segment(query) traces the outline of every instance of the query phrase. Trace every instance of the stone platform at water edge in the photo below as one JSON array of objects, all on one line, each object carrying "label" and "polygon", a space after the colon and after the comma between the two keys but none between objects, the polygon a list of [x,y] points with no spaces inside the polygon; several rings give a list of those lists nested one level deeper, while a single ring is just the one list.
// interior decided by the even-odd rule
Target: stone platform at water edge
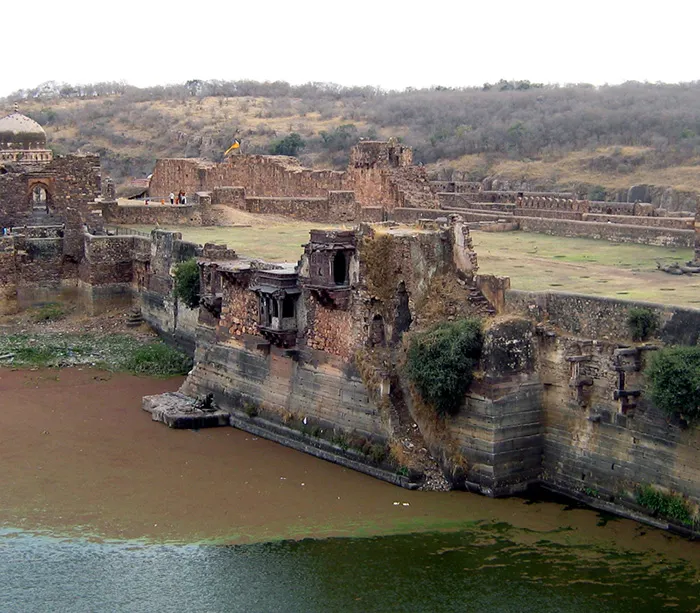
[{"label": "stone platform at water edge", "polygon": [[145,396],[142,402],[142,408],[151,414],[153,420],[162,422],[172,428],[185,429],[194,429],[223,426],[229,426],[229,412],[214,408],[202,408],[202,401],[187,396],[178,392],[169,392],[157,395]]}]

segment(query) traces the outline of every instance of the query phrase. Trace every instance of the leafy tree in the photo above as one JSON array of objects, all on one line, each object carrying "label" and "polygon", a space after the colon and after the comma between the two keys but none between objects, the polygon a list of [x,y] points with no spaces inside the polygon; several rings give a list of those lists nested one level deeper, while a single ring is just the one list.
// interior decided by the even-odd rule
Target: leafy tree
[{"label": "leafy tree", "polygon": [[662,349],[654,355],[644,373],[647,379],[649,391],[654,404],[669,415],[682,414],[690,420],[695,419],[700,416],[700,346],[680,346]]},{"label": "leafy tree", "polygon": [[606,197],[606,191],[604,187],[599,185],[591,187],[588,192],[588,199],[592,201],[604,201]]},{"label": "leafy tree", "polygon": [[628,316],[628,325],[631,334],[634,341],[645,341],[656,332],[659,326],[659,317],[655,312],[647,308],[640,308],[636,307],[630,309]]},{"label": "leafy tree", "polygon": [[440,323],[427,331],[413,336],[407,353],[406,374],[426,402],[432,404],[440,415],[453,414],[457,413],[473,378],[473,372],[481,353],[483,337],[480,321],[475,319],[463,319],[452,322]]},{"label": "leafy tree", "polygon": [[296,156],[300,150],[306,146],[305,142],[298,133],[295,132],[282,139],[273,143],[270,149],[270,153],[274,155],[281,155]]},{"label": "leafy tree", "polygon": [[200,282],[199,267],[195,259],[192,258],[176,265],[174,270],[175,284],[175,295],[190,308],[196,308],[199,306],[200,294]]}]

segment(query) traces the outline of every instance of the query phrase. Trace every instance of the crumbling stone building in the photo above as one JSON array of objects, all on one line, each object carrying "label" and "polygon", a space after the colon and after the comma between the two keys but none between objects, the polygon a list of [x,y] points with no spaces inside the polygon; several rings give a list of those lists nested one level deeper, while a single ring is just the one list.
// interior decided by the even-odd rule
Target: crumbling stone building
[{"label": "crumbling stone building", "polygon": [[[509,290],[509,280],[480,275],[466,219],[438,208],[399,206],[432,198],[433,191],[410,187],[424,175],[409,165],[409,152],[395,145],[368,143],[355,150],[350,169],[325,185],[346,188],[348,177],[355,173],[353,199],[362,211],[378,201],[382,212],[427,211],[436,219],[402,223],[361,223],[352,230],[313,230],[297,265],[272,264],[240,256],[226,246],[191,244],[176,233],[156,230],[149,236],[104,236],[89,217],[99,185],[98,159],[86,157],[61,158],[36,165],[5,163],[0,178],[0,214],[13,229],[11,235],[0,237],[0,308],[65,297],[82,300],[89,311],[136,304],[151,327],[195,356],[195,366],[182,387],[182,399],[211,394],[232,425],[408,487],[456,486],[496,496],[515,493],[539,483],[606,509],[643,517],[632,496],[636,485],[649,484],[684,494],[692,504],[700,504],[700,434],[678,418],[668,419],[649,400],[641,374],[646,358],[666,343],[698,344],[700,310],[646,304],[660,319],[659,333],[651,342],[634,342],[625,323],[633,302],[557,293]],[[439,420],[409,385],[400,366],[403,349],[411,334],[435,323],[469,315],[482,317],[485,340],[477,376],[456,415]],[[201,295],[199,308],[189,309],[174,294],[173,267],[190,258],[198,259]],[[279,171],[283,181],[313,184],[303,171],[280,170],[275,160],[236,162],[238,169],[249,168],[257,191]],[[398,466],[388,460],[387,445],[417,459],[415,466]],[[286,203],[283,192],[255,197],[261,208]],[[34,179],[41,179],[51,198],[34,200]],[[219,189],[221,198],[238,198],[238,187],[222,185]],[[331,199],[317,194],[304,199],[310,204]],[[107,202],[114,197],[106,181]],[[270,175],[256,174],[262,164]]]},{"label": "crumbling stone building", "polygon": [[407,207],[438,209],[439,203],[423,168],[412,165],[412,153],[410,148],[391,141],[361,141],[352,150],[349,165],[346,171],[314,170],[302,167],[296,158],[284,156],[243,155],[230,157],[220,164],[198,159],[162,159],[157,161],[150,183],[149,194],[156,202],[180,191],[186,192],[195,206],[191,209],[149,208],[132,203],[124,204],[110,203],[103,208],[104,218],[113,223],[135,223],[162,214],[164,220],[179,214],[181,223],[211,223],[209,205],[223,205],[250,212],[277,214],[310,221],[333,222],[381,221],[390,217],[396,208]]}]

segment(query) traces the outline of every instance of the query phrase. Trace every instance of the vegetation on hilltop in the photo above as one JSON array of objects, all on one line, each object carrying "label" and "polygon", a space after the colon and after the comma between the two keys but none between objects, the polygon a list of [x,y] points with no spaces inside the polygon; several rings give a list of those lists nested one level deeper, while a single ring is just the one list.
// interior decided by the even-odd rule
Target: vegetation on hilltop
[{"label": "vegetation on hilltop", "polygon": [[[682,187],[700,190],[700,181],[694,172],[700,162],[700,82],[670,85],[630,82],[622,85],[597,87],[584,84],[562,86],[503,81],[477,88],[435,88],[395,92],[369,87],[348,87],[315,83],[296,86],[281,82],[191,80],[183,84],[161,87],[137,88],[121,83],[101,83],[83,86],[51,83],[13,93],[0,102],[0,110],[10,111],[12,102],[21,101],[21,110],[46,126],[51,144],[60,153],[81,149],[101,153],[106,170],[118,180],[149,173],[157,156],[199,156],[218,160],[236,137],[246,153],[266,153],[294,133],[306,147],[297,149],[305,163],[343,167],[351,145],[361,138],[397,136],[414,148],[416,161],[437,166],[443,178],[479,180],[510,163],[527,164],[530,177],[556,181],[595,176],[605,187],[660,173],[677,188],[671,168],[684,168]],[[552,165],[571,158],[571,166],[562,178]],[[524,172],[517,164],[513,171]]]}]

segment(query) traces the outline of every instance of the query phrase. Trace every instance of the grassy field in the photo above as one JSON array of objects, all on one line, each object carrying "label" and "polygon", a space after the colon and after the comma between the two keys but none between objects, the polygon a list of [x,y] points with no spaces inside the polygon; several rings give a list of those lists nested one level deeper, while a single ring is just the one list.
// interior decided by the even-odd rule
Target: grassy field
[{"label": "grassy field", "polygon": [[[481,273],[510,277],[512,288],[533,291],[562,291],[671,304],[694,306],[700,305],[700,276],[673,276],[657,270],[657,263],[685,262],[693,258],[692,250],[617,243],[590,239],[566,238],[523,232],[491,233],[474,231],[472,235]],[[242,255],[278,262],[295,262],[300,258],[303,244],[309,241],[309,229],[323,227],[319,224],[302,222],[286,222],[281,219],[249,216],[250,227],[169,227],[182,233],[185,239],[202,244],[206,242],[225,243]],[[150,231],[151,227],[135,226],[142,231]]]},{"label": "grassy field", "polygon": [[[309,241],[309,230],[327,227],[322,224],[306,222],[281,222],[276,219],[267,224],[263,223],[254,224],[246,227],[230,227],[226,226],[204,227],[167,226],[167,229],[174,230],[182,233],[183,239],[200,244],[208,243],[227,244],[229,248],[235,249],[239,255],[263,259],[272,262],[295,262],[299,260],[303,251],[302,245]],[[142,232],[150,232],[152,226],[128,226]]]},{"label": "grassy field", "polygon": [[521,232],[495,233],[473,232],[472,237],[478,256],[481,273],[510,276],[512,288],[534,291],[564,291],[645,301],[693,306],[700,304],[700,276],[674,276],[658,271],[656,263],[686,262],[693,257],[692,249],[679,249],[631,244],[621,244],[590,239],[568,238]]}]

